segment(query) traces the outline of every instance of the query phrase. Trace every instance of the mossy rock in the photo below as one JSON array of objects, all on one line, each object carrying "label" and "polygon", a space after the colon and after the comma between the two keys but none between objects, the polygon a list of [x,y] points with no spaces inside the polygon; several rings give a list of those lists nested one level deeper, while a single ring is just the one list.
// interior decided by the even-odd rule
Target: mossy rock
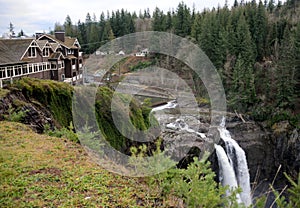
[{"label": "mossy rock", "polygon": [[36,100],[50,110],[54,118],[60,126],[65,127],[69,125],[72,120],[72,100],[73,88],[70,84],[50,80],[46,80],[27,78],[22,78],[15,83],[12,87],[19,88],[17,89],[21,90],[25,97],[30,100]]}]

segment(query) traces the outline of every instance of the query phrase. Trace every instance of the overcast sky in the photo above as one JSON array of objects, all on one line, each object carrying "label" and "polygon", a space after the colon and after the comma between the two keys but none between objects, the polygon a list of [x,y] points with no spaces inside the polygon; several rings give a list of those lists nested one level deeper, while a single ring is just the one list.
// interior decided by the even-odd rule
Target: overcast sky
[{"label": "overcast sky", "polygon": [[[49,30],[54,28],[54,23],[59,22],[63,24],[67,15],[69,14],[73,23],[77,23],[79,19],[84,22],[87,12],[89,12],[92,16],[94,12],[98,20],[102,11],[106,14],[108,10],[109,12],[124,8],[126,10],[131,12],[136,11],[137,15],[141,9],[142,10],[149,8],[152,16],[153,11],[156,6],[165,12],[172,8],[176,9],[181,0],[149,0],[147,1],[143,0],[137,1],[139,0],[59,0],[43,1],[21,0],[23,1],[15,0],[0,0],[0,37],[4,32],[8,32],[9,23],[12,22],[15,28],[14,30],[16,35],[22,28],[26,35],[31,35],[37,32],[48,32]],[[219,5],[223,6],[225,4],[225,0],[184,0],[185,4],[191,8],[195,5],[196,10],[201,11],[205,8],[217,7]],[[228,0],[229,7],[233,5],[234,0]]]}]

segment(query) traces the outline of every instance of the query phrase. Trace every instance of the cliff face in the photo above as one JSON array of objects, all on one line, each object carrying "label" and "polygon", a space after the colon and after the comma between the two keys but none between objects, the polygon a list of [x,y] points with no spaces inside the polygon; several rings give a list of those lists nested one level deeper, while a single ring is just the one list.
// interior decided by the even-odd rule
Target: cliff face
[{"label": "cliff face", "polygon": [[32,101],[25,97],[21,91],[17,90],[13,90],[8,92],[6,96],[0,99],[0,120],[8,119],[13,121],[12,114],[19,114],[24,113],[24,116],[19,117],[19,121],[27,125],[28,125],[38,133],[42,133],[44,131],[44,127],[47,125],[52,129],[54,128],[55,124],[54,118],[49,110],[38,102],[36,101]]},{"label": "cliff face", "polygon": [[228,123],[227,128],[231,133],[234,138],[246,152],[251,179],[252,182],[257,182],[265,180],[269,181],[273,180],[279,167],[280,167],[279,174],[277,180],[278,181],[284,180],[282,173],[285,172],[294,177],[298,176],[300,165],[300,138],[298,129],[294,129],[286,122],[278,123],[276,128],[270,129],[263,127],[257,123],[251,122],[241,123],[243,122],[235,123]]}]

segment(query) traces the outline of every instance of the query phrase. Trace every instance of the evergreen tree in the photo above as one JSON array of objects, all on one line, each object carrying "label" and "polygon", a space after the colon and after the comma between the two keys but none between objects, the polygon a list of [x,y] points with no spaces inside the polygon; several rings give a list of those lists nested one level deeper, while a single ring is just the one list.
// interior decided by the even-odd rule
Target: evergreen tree
[{"label": "evergreen tree", "polygon": [[155,31],[165,31],[166,29],[166,20],[165,16],[161,10],[157,7],[156,7],[153,14],[152,29]]},{"label": "evergreen tree", "polygon": [[259,61],[263,60],[263,59],[265,55],[265,49],[266,45],[265,44],[266,38],[267,24],[267,20],[265,8],[261,0],[260,1],[258,6],[258,10],[256,16],[256,20],[254,30],[254,41],[256,45],[257,58]]},{"label": "evergreen tree", "polygon": [[171,11],[168,11],[166,17],[166,25],[165,30],[169,32],[172,30],[173,26],[172,21],[173,23],[172,18],[172,16]]},{"label": "evergreen tree", "polygon": [[64,27],[64,28],[66,36],[70,36],[72,37],[74,36],[74,32],[73,25],[71,19],[69,15],[68,14],[65,20]]},{"label": "evergreen tree", "polygon": [[127,22],[128,28],[128,33],[134,33],[135,32],[135,28],[134,19],[137,17],[135,17],[129,13],[128,12],[127,18],[128,24]]},{"label": "evergreen tree", "polygon": [[89,49],[89,53],[92,53],[96,51],[96,49],[100,47],[101,46],[100,41],[101,36],[100,38],[99,28],[97,22],[92,22],[90,28],[89,36],[88,37]]},{"label": "evergreen tree", "polygon": [[14,27],[13,23],[10,22],[9,26],[9,30],[10,36],[14,37],[15,36]]},{"label": "evergreen tree", "polygon": [[102,42],[105,42],[113,40],[115,37],[113,33],[113,30],[112,29],[109,21],[106,21],[105,26],[102,37]]},{"label": "evergreen tree", "polygon": [[274,0],[269,0],[268,7],[267,7],[269,12],[272,13],[273,12],[275,8],[275,4]]},{"label": "evergreen tree", "polygon": [[241,12],[236,13],[241,15],[239,17],[237,23],[231,22],[230,35],[229,33],[231,48],[231,53],[237,57],[238,57],[240,53],[242,60],[252,65],[255,61],[255,47],[252,40],[251,35],[248,24],[245,19],[245,15]]},{"label": "evergreen tree", "polygon": [[202,24],[201,16],[198,12],[195,16],[195,19],[192,26],[191,31],[191,37],[192,37],[198,42],[200,37],[199,37],[201,33],[201,22]]},{"label": "evergreen tree", "polygon": [[234,3],[233,7],[238,7],[239,5],[237,0],[235,0]]},{"label": "evergreen tree", "polygon": [[174,30],[175,34],[176,34],[183,37],[190,35],[191,29],[191,16],[190,9],[182,2],[178,5],[177,9],[176,14],[174,18]]},{"label": "evergreen tree", "polygon": [[106,22],[104,12],[102,12],[100,16],[99,25],[99,38],[101,42],[103,39],[103,35]]},{"label": "evergreen tree", "polygon": [[297,42],[287,26],[284,33],[284,38],[281,44],[280,51],[280,58],[277,65],[276,69],[277,85],[276,83],[277,89],[276,99],[277,101],[277,106],[284,108],[292,108],[295,100],[296,71],[297,67],[296,61],[299,54],[294,54],[298,50],[297,46]]},{"label": "evergreen tree", "polygon": [[[295,32],[294,39],[294,55],[295,61],[294,59],[295,71],[295,95],[299,95],[297,97],[299,103],[300,87],[300,55],[299,57],[300,51],[300,22],[298,22]],[[297,100],[296,101],[297,103]]]},{"label": "evergreen tree", "polygon": [[19,37],[25,36],[25,34],[22,29],[21,30],[18,34],[18,38]]},{"label": "evergreen tree", "polygon": [[88,53],[89,52],[88,49],[87,31],[85,23],[81,23],[79,20],[78,25],[78,40],[80,43],[82,47],[82,49],[84,53]]},{"label": "evergreen tree", "polygon": [[87,13],[85,21],[86,24],[88,24],[92,22],[90,13]]},{"label": "evergreen tree", "polygon": [[246,62],[244,60],[240,54],[237,58],[235,65],[233,69],[231,84],[230,90],[229,93],[229,105],[232,109],[233,110],[237,110],[240,112],[247,112],[251,106],[255,103],[256,99],[255,82],[255,77],[253,71],[253,66]]}]

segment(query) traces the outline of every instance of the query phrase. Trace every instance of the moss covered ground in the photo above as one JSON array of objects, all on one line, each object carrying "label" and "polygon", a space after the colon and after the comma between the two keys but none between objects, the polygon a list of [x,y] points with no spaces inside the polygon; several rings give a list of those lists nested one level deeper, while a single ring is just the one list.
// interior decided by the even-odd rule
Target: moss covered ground
[{"label": "moss covered ground", "polygon": [[91,161],[82,147],[78,144],[65,139],[36,134],[23,124],[3,121],[0,124],[0,207],[155,207],[157,203],[157,199],[154,193],[151,193],[141,179],[137,178],[130,178],[116,175],[105,170]]}]

